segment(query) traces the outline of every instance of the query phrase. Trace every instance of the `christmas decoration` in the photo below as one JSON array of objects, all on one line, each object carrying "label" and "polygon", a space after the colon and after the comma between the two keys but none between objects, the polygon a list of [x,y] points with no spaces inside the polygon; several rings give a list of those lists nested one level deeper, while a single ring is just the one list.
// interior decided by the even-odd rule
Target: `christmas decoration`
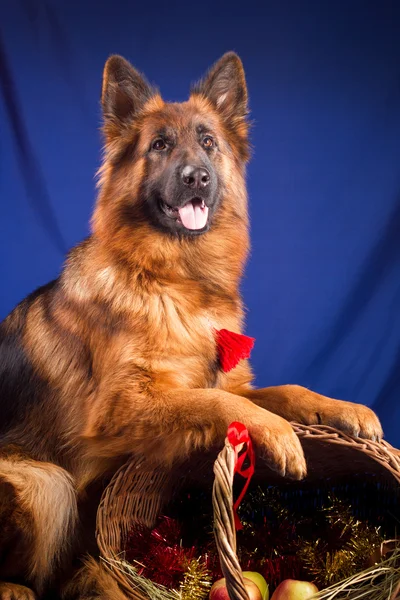
[{"label": "christmas decoration", "polygon": [[[386,559],[379,564],[356,574],[349,578],[320,591],[317,596],[319,600],[359,600],[364,597],[370,600],[398,600],[400,596],[400,547],[397,545]],[[124,574],[133,589],[144,593],[146,598],[153,600],[180,600],[179,591],[167,589],[138,574],[135,568],[125,561],[116,559],[102,559],[114,569]]]},{"label": "christmas decoration", "polygon": [[[243,570],[257,573],[264,577],[272,593],[283,580],[309,580],[321,589],[361,572],[368,564],[382,564],[381,541],[394,537],[398,524],[396,498],[388,498],[385,486],[373,484],[344,483],[333,488],[322,484],[317,488],[305,485],[271,487],[261,486],[252,481],[238,508],[242,528],[237,533],[237,551],[240,564]],[[212,529],[211,488],[197,488],[190,485],[166,509],[169,516],[160,518],[152,531],[135,527],[127,540],[126,557],[135,570],[135,577],[155,586],[156,593],[174,593],[174,600],[193,598],[197,600],[208,598],[211,582],[219,580],[222,575]],[[240,447],[245,441],[244,432],[233,424],[234,434],[237,439],[238,458],[242,457]],[[361,502],[360,496],[368,499]]]},{"label": "christmas decoration", "polygon": [[215,330],[218,356],[221,369],[225,372],[229,372],[231,370],[238,364],[240,360],[245,359],[250,357],[251,351],[254,345],[255,339],[244,335],[235,333],[225,329]]},{"label": "christmas decoration", "polygon": [[183,579],[179,587],[177,594],[177,600],[202,600],[207,597],[212,585],[212,581],[205,562],[201,557],[200,558],[191,560],[186,567]]},{"label": "christmas decoration", "polygon": [[378,565],[369,568],[318,592],[318,600],[359,600],[363,598],[370,600],[398,600],[400,591],[400,546],[398,545],[396,549],[390,556]]},{"label": "christmas decoration", "polygon": [[190,547],[181,547],[181,527],[177,520],[165,516],[160,518],[158,524],[153,530],[137,527],[132,530],[127,541],[126,559],[137,569],[138,573],[158,584],[171,589],[179,587],[185,572],[186,567],[197,554],[197,550],[194,546]]},{"label": "christmas decoration", "polygon": [[354,517],[349,506],[345,505],[344,502],[334,497],[330,497],[330,505],[322,509],[325,514],[331,540],[331,544],[321,539],[314,541],[306,541],[299,550],[299,555],[309,575],[323,587],[327,586],[349,577],[364,568],[375,549],[380,547],[383,540],[379,532],[379,528],[374,528]]}]

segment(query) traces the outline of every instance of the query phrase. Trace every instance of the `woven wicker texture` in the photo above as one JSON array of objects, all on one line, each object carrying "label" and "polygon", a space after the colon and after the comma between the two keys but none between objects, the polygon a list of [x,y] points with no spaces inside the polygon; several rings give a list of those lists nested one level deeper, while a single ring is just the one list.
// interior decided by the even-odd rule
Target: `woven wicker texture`
[{"label": "woven wicker texture", "polygon": [[[155,467],[142,462],[132,460],[125,464],[115,475],[103,494],[97,517],[97,538],[101,557],[106,560],[122,557],[128,532],[136,524],[142,524],[149,527],[153,526],[164,505],[171,497],[182,477],[183,465],[175,472],[167,472],[160,467]],[[350,474],[371,474],[397,488],[400,483],[400,452],[385,442],[375,442],[352,438],[332,428],[320,425],[311,427],[293,424],[293,428],[300,439],[306,456],[308,467],[307,479],[311,482],[331,478],[335,480]],[[214,465],[214,485],[213,489],[214,531],[222,568],[231,600],[249,600],[244,586],[242,574],[236,553],[236,536],[232,507],[233,501],[234,451],[227,440]],[[132,588],[124,573],[107,566],[127,596],[135,600],[147,600],[145,596]],[[276,483],[283,480],[258,461],[256,471],[267,483]],[[198,464],[196,468],[188,468],[192,474],[207,472],[203,468],[207,461],[203,459],[203,465]]]},{"label": "woven wicker texture", "polygon": [[[133,525],[138,524],[148,527],[152,527],[164,504],[170,496],[169,473],[159,467],[152,467],[141,462],[132,460],[119,469],[104,492],[97,513],[96,536],[101,558],[108,560],[121,559],[127,536]],[[138,591],[133,589],[123,572],[113,568],[105,562],[105,566],[112,574],[128,597],[137,600],[142,600],[146,597]]]}]

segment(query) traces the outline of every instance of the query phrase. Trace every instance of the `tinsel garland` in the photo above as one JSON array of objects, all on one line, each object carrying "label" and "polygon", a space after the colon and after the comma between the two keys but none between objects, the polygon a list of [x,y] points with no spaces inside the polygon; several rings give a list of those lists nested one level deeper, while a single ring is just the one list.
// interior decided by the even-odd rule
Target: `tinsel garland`
[{"label": "tinsel garland", "polygon": [[[356,510],[343,499],[349,494],[357,506],[357,493],[351,494],[348,487],[322,490],[307,489],[294,491],[270,487],[266,488],[254,487],[247,495],[238,511],[244,529],[238,532],[238,558],[243,569],[257,571],[265,577],[272,591],[282,580],[287,578],[312,580],[321,588],[347,577],[363,569],[383,539],[381,529],[386,527],[385,534],[392,537],[384,518],[371,508],[368,515],[369,519],[360,519]],[[170,513],[172,517],[161,517],[153,531],[135,528],[129,537],[126,550],[127,558],[141,575],[175,592],[179,600],[202,600],[207,597],[211,582],[222,576],[212,531],[211,499],[209,492],[192,489],[175,501]],[[375,507],[379,504],[376,499],[383,490],[378,489],[375,496]],[[370,495],[374,498],[374,490],[370,488]]]},{"label": "tinsel garland", "polygon": [[190,560],[186,567],[183,579],[176,594],[177,596],[177,600],[202,600],[207,597],[212,585],[212,579],[208,570],[206,563],[200,556],[199,558]]},{"label": "tinsel garland", "polygon": [[289,578],[303,578],[314,581],[320,587],[325,587],[350,576],[366,567],[369,559],[380,545],[383,540],[380,527],[355,517],[350,506],[330,492],[326,494],[318,507],[306,507],[306,498],[299,496],[298,506],[294,506],[294,498],[291,496],[292,510],[288,509],[288,497],[276,488],[258,489],[249,495],[240,515],[244,528],[242,537],[238,536],[238,541],[242,556],[241,560],[247,560],[254,570],[258,570],[273,585],[286,577],[268,579],[271,559],[282,556],[284,565],[289,560],[296,573]]},{"label": "tinsel garland", "polygon": [[126,553],[126,559],[136,568],[138,573],[160,585],[164,586],[170,589],[178,588],[184,575],[186,566],[198,555],[197,550],[194,546],[188,547],[182,547],[181,526],[177,520],[165,516],[160,518],[156,527],[152,530],[142,527],[135,527],[130,533],[127,544]]},{"label": "tinsel garland", "polygon": [[299,556],[308,574],[318,581],[321,587],[326,587],[351,576],[366,567],[367,560],[373,553],[375,548],[379,547],[383,540],[378,527],[373,527],[355,518],[349,507],[335,497],[331,497],[331,505],[323,509],[331,535],[337,539],[336,547],[331,547],[320,539],[313,542],[305,541],[299,549]]}]

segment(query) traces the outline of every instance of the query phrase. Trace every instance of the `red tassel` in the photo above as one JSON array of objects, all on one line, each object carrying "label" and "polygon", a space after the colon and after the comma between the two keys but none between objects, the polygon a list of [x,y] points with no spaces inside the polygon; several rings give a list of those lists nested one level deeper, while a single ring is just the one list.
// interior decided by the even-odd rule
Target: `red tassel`
[{"label": "red tassel", "polygon": [[250,357],[251,351],[254,345],[255,338],[235,333],[225,329],[217,330],[216,331],[217,348],[220,365],[224,372],[228,372],[238,364],[240,360],[245,359]]}]

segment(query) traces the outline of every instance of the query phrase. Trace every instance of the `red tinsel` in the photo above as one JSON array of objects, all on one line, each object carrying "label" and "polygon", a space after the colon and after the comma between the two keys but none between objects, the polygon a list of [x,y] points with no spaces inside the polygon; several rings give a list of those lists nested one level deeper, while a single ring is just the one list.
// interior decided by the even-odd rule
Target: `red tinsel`
[{"label": "red tinsel", "polygon": [[256,565],[256,569],[252,564],[252,570],[258,570],[264,577],[272,590],[280,584],[285,579],[303,579],[303,571],[300,559],[294,555],[285,555],[263,561],[260,566]]},{"label": "red tinsel", "polygon": [[[178,520],[172,519],[164,516],[160,518],[155,528],[151,530],[139,527],[133,528],[128,537],[126,548],[126,558],[137,570],[139,574],[170,589],[178,589],[190,560],[202,556],[205,566],[214,581],[222,577],[218,554],[214,540],[210,538],[205,542],[191,546],[186,546],[181,536],[181,526]],[[255,550],[255,546],[268,546],[274,537],[268,523],[266,521],[261,527],[256,529],[248,540],[243,538],[239,544],[239,559],[243,569],[257,571],[265,577],[272,589],[284,579],[301,579],[303,575],[300,558],[287,553],[271,557],[264,556],[267,548],[262,552]],[[279,528],[280,535],[276,531],[277,537],[283,535],[282,523]]]},{"label": "red tinsel", "polygon": [[229,372],[231,370],[243,359],[249,358],[256,338],[254,338],[235,333],[225,329],[215,330],[218,354],[221,369],[225,372]]},{"label": "red tinsel", "polygon": [[176,520],[163,516],[156,527],[152,530],[141,527],[134,527],[128,537],[126,551],[126,559],[137,568],[138,573],[151,580],[168,588],[178,588],[186,570],[188,562],[193,558],[197,557],[197,549],[193,547],[186,548],[181,545],[181,529],[179,524]]},{"label": "red tinsel", "polygon": [[[133,529],[127,541],[126,558],[137,570],[139,574],[170,589],[177,589],[183,579],[189,561],[201,555],[204,559],[204,563],[214,582],[222,577],[218,554],[213,540],[202,546],[185,547],[180,536],[180,526],[178,521],[163,516],[156,527],[152,531],[137,527]],[[300,559],[296,556],[288,554],[267,558],[255,551],[239,545],[239,556],[241,565],[244,570],[253,570],[262,574],[268,582],[272,589],[285,579],[300,579],[304,576]],[[254,538],[252,545],[263,538],[265,544],[269,537],[269,528],[266,524],[260,530],[258,540]]]}]

